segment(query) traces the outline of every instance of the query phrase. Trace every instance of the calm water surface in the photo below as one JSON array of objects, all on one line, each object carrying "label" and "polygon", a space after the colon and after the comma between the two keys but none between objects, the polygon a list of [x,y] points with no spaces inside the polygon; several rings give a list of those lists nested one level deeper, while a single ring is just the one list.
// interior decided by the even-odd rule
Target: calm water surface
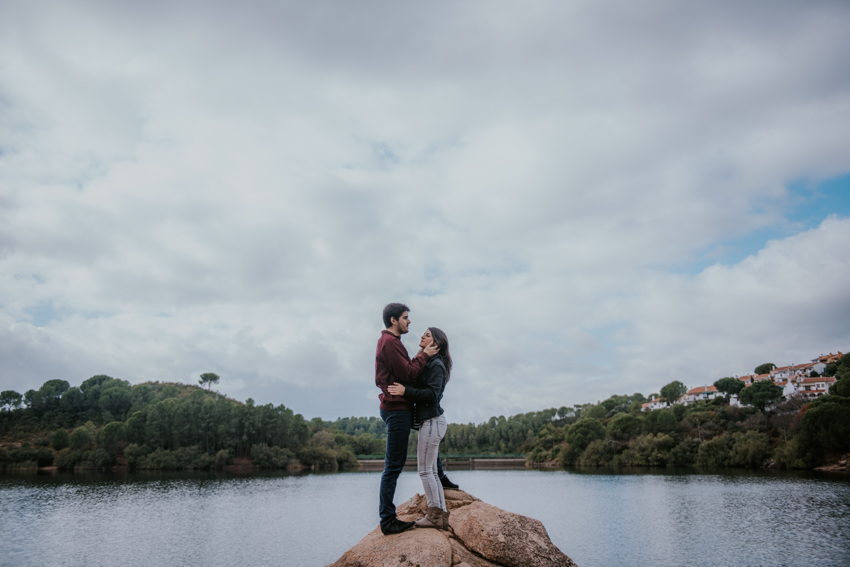
[{"label": "calm water surface", "polygon": [[[107,566],[170,565],[229,566],[235,565],[322,566],[332,562],[377,525],[377,492],[380,473],[233,476],[167,473],[120,475],[0,475],[0,565],[100,565]],[[640,566],[713,566],[736,567],[777,566],[850,566],[850,481],[841,477],[761,473],[677,474],[661,472],[628,474],[524,471],[452,471],[450,476],[466,490],[494,505],[542,520],[554,542],[581,567]],[[404,473],[398,482],[397,505],[422,489],[417,473]]]}]

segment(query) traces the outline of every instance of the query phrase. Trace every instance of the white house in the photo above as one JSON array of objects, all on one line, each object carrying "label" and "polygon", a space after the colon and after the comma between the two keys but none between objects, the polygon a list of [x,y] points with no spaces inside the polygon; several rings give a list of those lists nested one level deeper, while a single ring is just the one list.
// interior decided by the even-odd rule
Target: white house
[{"label": "white house", "polygon": [[704,386],[697,387],[688,391],[679,402],[688,405],[699,400],[708,400],[725,396],[720,392],[719,392],[715,386],[711,385],[711,386],[706,385]]},{"label": "white house", "polygon": [[819,377],[815,378],[806,378],[796,381],[796,392],[810,399],[816,398],[828,393],[829,387],[837,380],[833,377]]},{"label": "white house", "polygon": [[647,402],[642,404],[641,411],[650,411],[658,409],[662,409],[667,407],[666,401],[660,397],[656,397]]}]

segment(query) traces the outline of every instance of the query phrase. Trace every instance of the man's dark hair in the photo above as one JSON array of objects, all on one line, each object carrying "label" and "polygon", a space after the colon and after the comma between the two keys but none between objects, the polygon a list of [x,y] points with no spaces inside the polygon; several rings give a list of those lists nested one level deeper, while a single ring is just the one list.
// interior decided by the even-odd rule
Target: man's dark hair
[{"label": "man's dark hair", "polygon": [[399,321],[404,312],[409,312],[410,310],[407,306],[401,303],[391,303],[386,305],[383,311],[383,321],[386,328],[390,328],[392,326],[391,319],[394,318]]}]

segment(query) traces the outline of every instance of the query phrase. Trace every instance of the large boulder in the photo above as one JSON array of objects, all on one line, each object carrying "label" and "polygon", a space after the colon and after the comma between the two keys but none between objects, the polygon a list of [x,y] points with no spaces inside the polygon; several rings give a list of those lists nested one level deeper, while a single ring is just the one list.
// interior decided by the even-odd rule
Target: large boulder
[{"label": "large boulder", "polygon": [[[534,519],[508,512],[487,504],[464,491],[445,491],[447,507],[451,510],[449,531],[415,528],[400,534],[385,537],[377,527],[329,567],[551,567],[575,567],[574,563],[551,542],[542,523]],[[397,508],[398,518],[412,520],[424,515],[427,506],[424,496],[418,494]]]},{"label": "large boulder", "polygon": [[383,536],[379,526],[340,557],[331,567],[450,567],[452,563],[452,550],[448,537],[444,532],[434,529],[412,529],[402,533],[390,536]]},{"label": "large boulder", "polygon": [[557,548],[551,541],[542,523],[535,519],[512,513],[479,501],[458,509],[450,515],[450,525],[457,538],[469,549],[492,561],[508,567],[575,567],[574,562]]}]

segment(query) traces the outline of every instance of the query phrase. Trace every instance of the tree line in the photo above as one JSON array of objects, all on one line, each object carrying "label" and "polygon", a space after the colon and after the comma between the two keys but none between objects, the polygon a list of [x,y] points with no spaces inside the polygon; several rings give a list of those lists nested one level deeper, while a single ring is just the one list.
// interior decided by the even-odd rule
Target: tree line
[{"label": "tree line", "polygon": [[[622,396],[615,396],[596,405],[583,408],[568,417],[560,424],[555,421],[540,428],[530,442],[527,460],[533,463],[556,463],[561,466],[770,467],[790,469],[812,468],[837,460],[850,450],[850,355],[844,355],[841,359],[826,366],[824,375],[837,377],[828,394],[809,400],[798,395],[783,400],[781,388],[768,379],[745,388],[740,380],[729,378],[719,379],[714,385],[727,396],[689,404],[668,404],[667,408],[644,412],[638,402],[625,406]],[[661,389],[661,395],[668,400],[675,400],[686,391],[681,382],[672,382]],[[729,405],[729,397],[736,393],[747,407]]]},{"label": "tree line", "polygon": [[[240,461],[266,468],[309,467],[332,469],[358,466],[356,456],[383,456],[387,428],[379,417],[344,417],[334,421],[308,420],[283,405],[256,405],[251,398],[241,403],[210,390],[219,377],[206,372],[199,382],[208,388],[178,383],[152,382],[134,385],[105,375],[93,376],[74,388],[66,380],[48,380],[37,390],[0,392],[0,469],[56,465],[60,469],[107,469],[117,465],[135,469],[211,469]],[[725,377],[714,384],[728,396],[686,406],[678,404],[650,412],[640,411],[647,398],[640,393],[613,396],[597,404],[580,404],[515,415],[492,417],[485,423],[450,424],[440,449],[443,456],[478,454],[526,454],[528,462],[547,462],[567,466],[763,466],[766,462],[784,468],[812,468],[850,449],[850,354],[828,365],[823,374],[838,378],[828,394],[810,402],[799,397],[781,401],[783,390],[768,380],[743,389],[740,380]],[[682,382],[671,382],[660,389],[661,395],[673,401],[686,390]],[[736,407],[728,404],[730,395],[736,394],[752,407]],[[410,435],[409,455],[416,454],[416,433]]]}]

